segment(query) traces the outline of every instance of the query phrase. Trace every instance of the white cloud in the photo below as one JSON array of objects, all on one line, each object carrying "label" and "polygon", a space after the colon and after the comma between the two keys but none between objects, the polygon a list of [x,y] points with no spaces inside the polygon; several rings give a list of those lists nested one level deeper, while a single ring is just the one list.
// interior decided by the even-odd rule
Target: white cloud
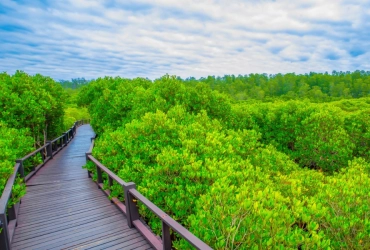
[{"label": "white cloud", "polygon": [[370,55],[370,36],[367,31],[370,27],[369,2],[365,1],[328,1],[312,0],[288,1],[238,1],[234,0],[204,1],[187,0],[181,1],[158,0],[122,1],[84,0],[28,2],[17,3],[13,1],[6,0],[0,4],[4,6],[5,11],[0,11],[0,71],[7,71],[12,74],[17,68],[32,73],[41,73],[59,79],[68,79],[74,77],[93,78],[106,75],[130,77],[141,76],[155,78],[167,73],[187,77],[192,76],[199,77],[209,75],[292,72],[303,73],[314,71],[350,70],[363,69],[368,70],[370,66],[367,59]]}]

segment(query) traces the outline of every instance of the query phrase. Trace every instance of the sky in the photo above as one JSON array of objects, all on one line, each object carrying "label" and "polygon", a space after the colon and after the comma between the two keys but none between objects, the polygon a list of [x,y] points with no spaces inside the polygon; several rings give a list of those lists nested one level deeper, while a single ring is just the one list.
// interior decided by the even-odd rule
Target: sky
[{"label": "sky", "polygon": [[119,76],[129,78],[139,77],[158,78],[167,73],[185,78],[190,77],[222,76],[226,74],[236,74],[265,73],[270,74],[294,72],[298,74],[312,72],[370,70],[370,0],[364,0],[177,0],[50,0],[0,0],[0,71],[12,74],[17,70],[22,70],[32,75],[38,73],[60,80],[82,77],[89,79],[107,76]]}]

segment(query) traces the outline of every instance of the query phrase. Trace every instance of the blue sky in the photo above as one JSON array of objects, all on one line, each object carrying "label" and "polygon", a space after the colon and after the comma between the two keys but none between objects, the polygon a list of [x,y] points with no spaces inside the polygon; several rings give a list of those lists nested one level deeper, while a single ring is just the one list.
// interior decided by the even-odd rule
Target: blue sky
[{"label": "blue sky", "polygon": [[177,75],[182,77],[233,74],[266,73],[270,74],[293,72],[298,73],[339,71],[370,70],[370,0],[364,0],[274,0],[156,0],[124,0],[120,1],[108,0],[44,0],[20,1],[0,0],[0,70],[12,74],[18,69],[31,74],[39,73],[50,76],[57,80],[84,77],[89,79],[107,75],[112,76],[157,78],[165,74]]}]

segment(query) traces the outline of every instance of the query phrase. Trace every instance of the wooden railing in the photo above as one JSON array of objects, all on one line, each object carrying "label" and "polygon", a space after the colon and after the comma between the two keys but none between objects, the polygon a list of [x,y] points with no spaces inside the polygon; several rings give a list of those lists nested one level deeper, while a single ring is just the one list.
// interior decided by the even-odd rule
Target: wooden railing
[{"label": "wooden railing", "polygon": [[[127,183],[120,178],[92,156],[92,150],[94,146],[94,142],[95,138],[91,138],[92,142],[88,152],[86,152],[86,161],[91,161],[96,167],[97,178],[96,182],[99,188],[103,190],[106,195],[110,197],[110,193],[109,189],[104,190],[103,183],[103,172],[107,173],[109,187],[113,187],[114,181],[120,185],[124,194],[124,204],[116,197],[111,198],[111,201],[126,215],[128,226],[131,228],[135,227],[148,241],[155,249],[160,250],[158,249],[168,250],[172,249],[172,241],[170,233],[170,229],[179,234],[184,239],[197,249],[208,250],[213,249],[206,244],[177,222],[159,208],[139,192],[136,188],[135,183],[131,182]],[[155,214],[162,222],[162,235],[161,239],[156,237],[156,236],[141,219],[137,205],[137,201],[139,201]],[[90,178],[91,178],[91,172],[87,171]]]},{"label": "wooden railing", "polygon": [[[10,245],[12,240],[17,223],[17,219],[19,207],[21,201],[11,206],[8,206],[9,201],[13,196],[12,189],[17,177],[23,178],[23,182],[25,183],[41,168],[56,154],[72,140],[76,132],[77,127],[88,122],[88,120],[82,120],[74,123],[73,126],[59,137],[51,141],[47,141],[47,143],[24,157],[17,160],[12,173],[8,179],[0,199],[0,250],[6,250],[10,249]],[[25,177],[25,161],[36,155],[40,153],[41,161],[37,166],[31,166],[27,175]]]}]

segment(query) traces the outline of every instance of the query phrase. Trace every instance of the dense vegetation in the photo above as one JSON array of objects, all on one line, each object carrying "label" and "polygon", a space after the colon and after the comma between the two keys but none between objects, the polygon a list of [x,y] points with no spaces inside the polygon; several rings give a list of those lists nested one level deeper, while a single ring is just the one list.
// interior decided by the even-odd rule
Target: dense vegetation
[{"label": "dense vegetation", "polygon": [[[92,118],[92,125],[99,136],[93,154],[126,181],[134,181],[141,192],[166,212],[215,249],[285,248],[298,249],[340,248],[370,249],[370,166],[369,162],[370,132],[370,73],[362,71],[350,72],[335,72],[331,74],[281,75],[252,74],[247,76],[233,76],[181,79],[167,75],[154,81],[142,78],[128,79],[105,77],[89,82],[81,78],[57,83],[53,79],[39,75],[31,76],[19,71],[12,76],[5,73],[0,74],[0,194],[13,168],[14,161],[70,127],[75,120],[89,118],[88,108]],[[159,233],[161,225],[152,213],[140,206],[141,213],[154,231]],[[19,180],[14,187],[16,199],[25,193]],[[177,239],[175,246],[179,249],[191,248],[186,242]],[[113,194],[122,197],[122,188],[116,185],[112,190]]]},{"label": "dense vegetation", "polygon": [[[70,128],[77,119],[86,119],[89,117],[86,109],[77,108],[75,102],[75,97],[77,94],[67,93],[60,84],[56,83],[52,78],[39,75],[31,76],[21,71],[17,71],[13,76],[6,73],[0,73],[0,150],[0,196],[9,177],[13,172],[15,160],[24,156],[42,145],[47,141],[61,135],[61,133]],[[20,184],[19,180],[17,184],[13,187],[14,200],[23,195],[25,190]],[[24,163],[26,173],[33,164],[40,163],[39,154]]]},{"label": "dense vegetation", "polygon": [[333,71],[332,74],[324,73],[325,74],[312,72],[308,74],[301,75],[297,75],[293,73],[283,75],[283,74],[270,75],[264,74],[253,74],[241,76],[227,75],[223,77],[217,77],[211,76],[197,80],[193,78],[186,79],[186,83],[191,85],[196,84],[200,81],[207,84],[213,89],[227,94],[237,100],[255,99],[260,100],[270,100],[275,97],[279,97],[286,100],[295,99],[302,99],[307,98],[314,102],[331,101],[343,98],[356,98],[368,96],[370,91],[370,71],[341,72]]},{"label": "dense vegetation", "polygon": [[[16,129],[7,127],[1,120],[0,122],[0,134],[1,132],[0,142],[0,198],[3,191],[7,181],[9,177],[13,172],[13,168],[15,164],[16,159],[24,156],[33,150],[33,144],[34,142],[27,129]],[[14,201],[24,194],[25,190],[20,181],[13,187],[15,198],[14,196]]]},{"label": "dense vegetation", "polygon": [[[99,78],[81,89],[78,99],[79,105],[88,107],[92,119],[91,124],[99,136],[93,154],[104,164],[126,181],[134,181],[141,192],[166,212],[215,249],[262,249],[271,248],[310,249],[370,249],[370,178],[369,149],[370,145],[369,118],[369,72],[340,73],[334,74],[278,75],[269,77],[262,75],[184,80],[167,75],[153,82],[146,79]],[[141,212],[153,230],[159,234],[161,226],[158,220],[148,211],[140,206]],[[191,248],[186,242],[179,240],[174,245],[179,249]],[[114,195],[122,197],[121,187],[115,186],[112,190]],[[361,94],[354,94],[359,85],[361,85]],[[359,99],[345,99],[351,97],[363,97]],[[222,79],[232,79],[224,84]],[[276,90],[268,92],[274,85]],[[265,97],[258,96],[263,91]],[[87,168],[94,170],[88,163]]]}]

